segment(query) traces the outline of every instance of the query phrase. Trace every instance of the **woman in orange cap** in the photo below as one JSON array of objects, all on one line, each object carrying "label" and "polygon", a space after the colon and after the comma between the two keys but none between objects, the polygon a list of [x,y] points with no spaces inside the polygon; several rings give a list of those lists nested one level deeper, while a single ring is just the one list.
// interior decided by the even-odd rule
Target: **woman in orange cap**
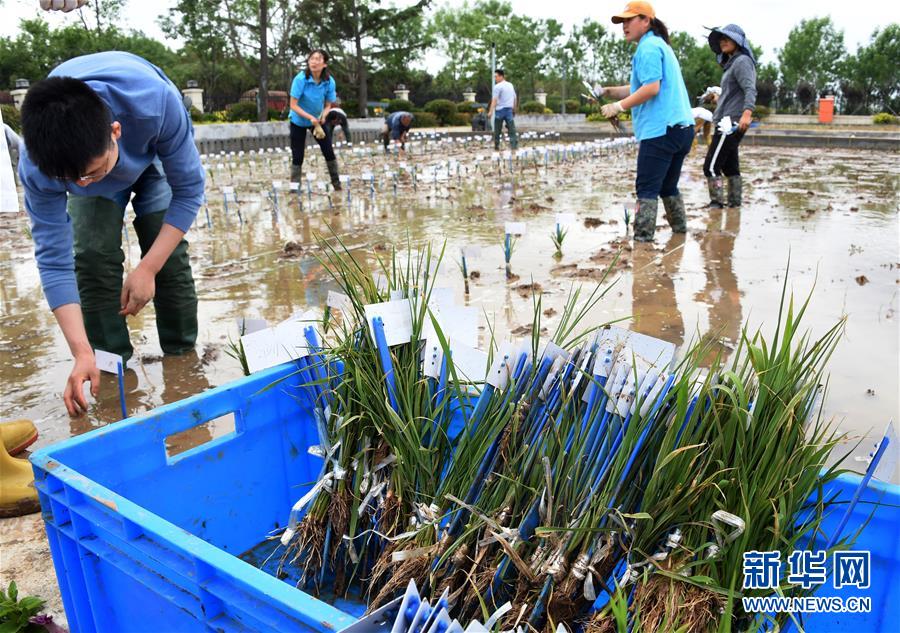
[{"label": "woman in orange cap", "polygon": [[678,187],[682,164],[691,147],[693,138],[693,120],[690,102],[678,62],[669,42],[668,30],[648,2],[629,2],[621,13],[612,17],[612,22],[622,25],[625,40],[639,44],[632,59],[631,86],[604,87],[601,92],[619,101],[603,106],[601,113],[608,118],[631,108],[634,133],[640,144],[637,164],[636,189],[638,204],[634,222],[634,237],[636,241],[650,242],[654,237],[659,196],[663,201],[667,220],[675,233],[684,233],[686,229],[685,209]]}]

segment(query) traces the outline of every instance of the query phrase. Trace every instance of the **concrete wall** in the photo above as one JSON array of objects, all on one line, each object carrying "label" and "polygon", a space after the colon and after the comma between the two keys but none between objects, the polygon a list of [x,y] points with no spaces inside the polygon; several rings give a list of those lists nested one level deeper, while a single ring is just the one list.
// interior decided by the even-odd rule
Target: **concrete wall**
[{"label": "concrete wall", "polygon": [[517,127],[522,128],[552,128],[557,129],[561,127],[578,126],[586,124],[586,115],[578,113],[579,114],[518,114],[515,118]]},{"label": "concrete wall", "polygon": [[[780,114],[773,114],[763,119],[764,124],[781,125],[806,125],[819,124],[818,115],[802,115]],[[871,115],[835,115],[833,119],[833,125],[846,126],[869,126],[873,124]]]},{"label": "concrete wall", "polygon": [[[194,126],[194,138],[201,154],[215,154],[220,152],[241,151],[286,147],[290,146],[289,127],[287,120],[261,123],[256,122],[250,123],[207,124]],[[380,133],[382,120],[378,118],[350,119],[349,126],[354,142],[364,141],[373,142]],[[314,143],[310,137],[307,143]]]}]

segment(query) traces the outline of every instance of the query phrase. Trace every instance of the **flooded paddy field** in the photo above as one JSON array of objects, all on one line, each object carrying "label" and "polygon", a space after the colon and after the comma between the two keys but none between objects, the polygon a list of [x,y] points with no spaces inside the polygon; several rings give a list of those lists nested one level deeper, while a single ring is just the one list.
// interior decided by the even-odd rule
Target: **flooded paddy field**
[{"label": "flooded paddy field", "polygon": [[[594,286],[618,255],[606,283],[615,284],[590,318],[596,323],[622,319],[627,327],[685,346],[702,338],[718,340],[716,349],[730,353],[745,322],[751,329],[773,327],[788,266],[787,288],[800,300],[813,293],[804,325],[818,335],[846,315],[846,333],[830,364],[831,377],[825,411],[852,446],[863,437],[874,439],[898,410],[898,186],[897,169],[883,155],[852,150],[743,149],[744,208],[709,211],[700,147],[687,158],[681,184],[690,219],[687,236],[672,235],[660,212],[655,245],[633,245],[626,224],[626,206],[632,202],[635,147],[568,144],[532,135],[515,156],[473,139],[426,137],[412,143],[406,156],[385,156],[378,145],[340,147],[341,172],[350,177],[342,192],[330,192],[321,155],[311,150],[299,191],[288,189],[288,153],[208,156],[207,201],[188,236],[200,304],[200,335],[196,354],[163,358],[157,344],[152,305],[130,321],[136,361],[125,377],[128,414],[135,415],[241,377],[240,364],[226,353],[229,340],[238,340],[237,318],[262,318],[274,323],[306,309],[322,309],[331,282],[317,259],[316,235],[338,237],[359,259],[372,267],[393,248],[445,243],[440,285],[452,288],[457,302],[483,307],[482,345],[488,344],[490,327],[501,337],[528,335],[532,319],[534,290],[542,293],[543,327],[551,328],[572,285]],[[72,361],[41,291],[25,214],[1,216],[3,241],[0,333],[5,359],[0,370],[3,418],[30,417],[41,431],[38,447],[121,419],[115,378],[104,374],[100,394],[85,417],[69,418],[61,402],[61,392]],[[505,277],[503,249],[506,222],[526,222],[525,234],[517,238],[511,261],[512,280]],[[140,253],[128,210],[123,240],[127,270],[139,261]],[[481,251],[469,257],[470,293],[466,297],[459,263],[461,246]],[[561,214],[568,226],[560,258],[550,238]]]},{"label": "flooded paddy field", "polygon": [[[681,183],[689,215],[687,236],[672,235],[659,212],[656,245],[633,245],[626,224],[626,206],[633,201],[634,146],[571,145],[532,136],[517,158],[474,140],[421,139],[405,157],[384,156],[376,146],[339,148],[342,171],[350,177],[342,193],[327,192],[322,156],[311,150],[304,173],[315,175],[294,192],[287,187],[289,157],[284,152],[208,157],[207,202],[188,236],[200,302],[200,334],[196,354],[163,358],[158,347],[152,305],[129,321],[137,359],[125,377],[127,407],[131,416],[241,377],[240,364],[227,353],[229,341],[237,340],[239,318],[262,318],[274,323],[310,308],[321,310],[332,283],[317,258],[316,235],[340,239],[359,261],[375,268],[378,258],[424,244],[446,245],[439,285],[451,288],[456,301],[483,308],[481,345],[488,345],[490,327],[501,338],[526,336],[531,328],[534,291],[542,294],[543,327],[551,331],[572,286],[598,284],[612,263],[607,295],[590,316],[593,324],[621,320],[626,326],[684,347],[697,340],[715,341],[713,349],[729,355],[744,325],[772,332],[784,283],[799,301],[813,294],[803,325],[817,336],[845,317],[846,332],[831,361],[826,413],[854,453],[846,467],[863,470],[862,458],[898,410],[898,295],[900,284],[897,162],[875,153],[840,150],[743,149],[744,208],[709,211],[700,147],[687,159]],[[71,364],[69,353],[41,292],[26,215],[0,215],[4,248],[0,257],[0,339],[4,352],[0,416],[33,418],[40,431],[39,447],[121,419],[115,377],[103,374],[100,394],[84,417],[68,418],[60,398]],[[48,597],[50,610],[64,623],[40,515],[0,522],[3,577],[16,578],[22,590]],[[507,279],[502,252],[506,222],[526,223],[525,232],[516,242]],[[123,238],[129,270],[141,257],[129,212]],[[181,440],[187,445],[198,444],[229,429],[197,427]],[[560,258],[551,239],[558,220],[568,224]],[[469,296],[458,265],[462,247],[469,248]]]}]

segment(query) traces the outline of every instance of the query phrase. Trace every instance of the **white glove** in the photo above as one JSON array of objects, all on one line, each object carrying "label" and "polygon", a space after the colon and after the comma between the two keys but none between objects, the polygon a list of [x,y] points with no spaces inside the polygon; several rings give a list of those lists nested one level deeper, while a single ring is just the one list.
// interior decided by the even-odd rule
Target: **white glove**
[{"label": "white glove", "polygon": [[732,132],[733,124],[730,116],[724,116],[720,121],[717,126],[719,132],[724,135],[728,135]]},{"label": "white glove", "polygon": [[595,97],[598,98],[600,97],[604,94],[605,90],[604,88],[601,84],[597,83],[599,84],[595,84],[592,91]]},{"label": "white glove", "polygon": [[58,11],[69,12],[79,8],[85,4],[88,0],[40,0],[39,3],[41,8],[46,11]]},{"label": "white glove", "polygon": [[602,106],[601,111],[602,116],[606,118],[611,118],[615,117],[620,113],[624,111],[620,101],[618,101],[613,103]]}]

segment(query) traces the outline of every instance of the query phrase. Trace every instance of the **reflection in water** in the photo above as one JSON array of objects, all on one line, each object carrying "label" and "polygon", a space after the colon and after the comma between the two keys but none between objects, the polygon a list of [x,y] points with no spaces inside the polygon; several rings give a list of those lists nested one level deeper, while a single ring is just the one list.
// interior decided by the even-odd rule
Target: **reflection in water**
[{"label": "reflection in water", "polygon": [[645,334],[656,337],[679,346],[684,342],[684,324],[682,315],[677,305],[673,276],[679,272],[684,250],[685,234],[677,234],[673,233],[665,245],[664,252],[658,256],[652,244],[635,243],[632,254],[634,270],[633,275],[632,298],[633,330]]},{"label": "reflection in water", "polygon": [[736,239],[740,230],[741,216],[739,209],[729,208],[727,209],[711,209],[707,218],[707,229],[700,243],[704,264],[706,283],[705,288],[694,296],[695,300],[709,304],[709,328],[707,336],[712,344],[707,360],[711,361],[717,354],[727,355],[729,349],[734,349],[738,342],[743,318],[737,280],[733,266],[733,255]]},{"label": "reflection in water", "polygon": [[[208,390],[210,386],[203,369],[202,363],[195,350],[182,355],[172,356],[164,356],[162,360],[163,385],[162,400],[166,404],[178,401],[188,397]],[[166,443],[170,453],[179,453],[208,441],[213,438],[209,426],[201,425],[178,434],[176,442],[169,436]]]}]

